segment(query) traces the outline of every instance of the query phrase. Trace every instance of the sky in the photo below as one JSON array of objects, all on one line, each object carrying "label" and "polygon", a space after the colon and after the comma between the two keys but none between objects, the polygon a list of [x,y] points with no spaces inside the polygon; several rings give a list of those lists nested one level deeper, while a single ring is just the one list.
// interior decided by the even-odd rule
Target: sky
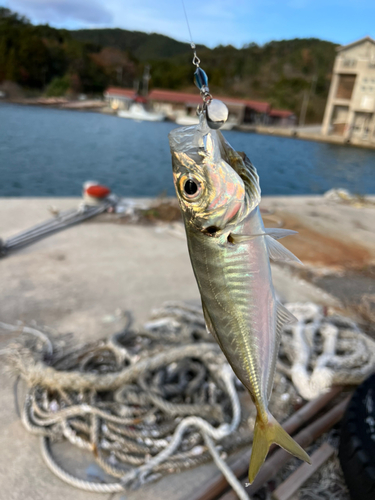
[{"label": "sky", "polygon": [[[252,42],[263,44],[273,40],[311,37],[315,37],[341,44],[346,44],[368,35],[375,38],[375,0],[184,0],[194,43],[201,43],[211,47],[230,44],[239,47]],[[132,30],[161,33],[188,43],[190,39],[181,0],[0,0],[0,4],[27,17],[35,24],[47,23],[52,26],[70,29],[88,28],[117,27]]]}]

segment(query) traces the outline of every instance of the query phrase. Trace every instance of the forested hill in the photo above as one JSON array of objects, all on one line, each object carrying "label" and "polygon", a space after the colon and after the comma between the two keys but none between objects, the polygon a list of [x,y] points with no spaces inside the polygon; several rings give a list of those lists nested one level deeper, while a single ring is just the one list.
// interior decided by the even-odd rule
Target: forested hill
[{"label": "forested hill", "polygon": [[[320,121],[323,116],[336,51],[333,43],[318,39],[311,38],[276,41],[272,41],[262,46],[252,43],[240,49],[230,46],[220,46],[212,49],[202,46],[198,47],[198,54],[209,77],[210,89],[221,94],[269,101],[275,106],[292,110],[298,114],[300,110],[304,93],[310,90],[313,77],[316,78],[314,93],[310,102],[307,117],[309,121]],[[102,46],[115,47],[128,51],[141,62],[151,63],[151,85],[155,87],[177,89],[192,89],[192,51],[187,43],[182,43],[162,35],[134,32],[118,29],[91,29],[71,32],[74,37],[81,41],[94,43]]]},{"label": "forested hill", "polygon": [[[137,31],[132,31],[116,28],[114,29],[86,29],[71,31],[70,32],[75,39],[83,42],[87,42],[106,47],[118,48],[124,51],[129,51],[140,61],[146,61],[155,60],[177,56],[191,52],[189,44],[178,41],[164,35],[153,33],[149,34]],[[198,50],[205,48],[203,45],[197,45]]]},{"label": "forested hill", "polygon": [[[131,87],[134,80],[141,77],[146,63],[151,65],[151,87],[196,91],[192,81],[193,77],[192,54],[189,45],[159,34],[149,34],[118,29],[100,29],[71,31],[55,29],[48,26],[34,26],[26,19],[0,6],[0,81],[11,80],[25,88],[51,95],[62,95],[66,93],[100,93],[109,85]],[[277,41],[273,41],[261,46],[251,43],[240,49],[230,46],[220,46],[211,49],[200,45],[198,52],[203,69],[207,72],[211,91],[215,94],[269,101],[273,106],[289,109],[299,114],[304,94],[309,91],[314,77],[316,83],[307,114],[308,121],[316,122],[322,119],[336,51],[334,43],[312,38]]]}]

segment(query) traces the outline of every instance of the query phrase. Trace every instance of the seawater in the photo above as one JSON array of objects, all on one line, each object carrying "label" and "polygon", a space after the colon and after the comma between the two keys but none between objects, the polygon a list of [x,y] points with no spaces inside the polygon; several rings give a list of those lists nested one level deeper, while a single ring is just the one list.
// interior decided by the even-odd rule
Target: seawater
[{"label": "seawater", "polygon": [[[161,194],[174,195],[168,134],[176,125],[172,123],[137,122],[103,114],[72,111],[0,103],[0,196],[79,196],[85,180],[96,180],[108,186],[118,195],[129,197],[153,197]],[[358,194],[375,194],[375,151],[351,147],[232,131],[225,131],[224,135],[233,147],[246,153],[258,170],[263,195],[294,195],[321,194],[333,187],[341,187]]]}]

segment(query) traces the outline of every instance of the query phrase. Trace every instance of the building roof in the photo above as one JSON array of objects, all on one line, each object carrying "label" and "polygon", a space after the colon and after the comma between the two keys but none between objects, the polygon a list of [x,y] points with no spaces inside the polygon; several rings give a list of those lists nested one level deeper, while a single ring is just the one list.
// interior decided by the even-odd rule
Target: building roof
[{"label": "building roof", "polygon": [[[160,89],[152,89],[147,98],[152,101],[164,101],[194,105],[198,105],[202,103],[202,97],[197,93],[191,93]],[[270,104],[266,102],[241,99],[223,96],[215,96],[215,98],[221,100],[228,105],[235,105],[248,107],[259,113],[268,113],[270,110]],[[131,98],[135,98],[135,93],[133,89],[127,89],[111,87],[106,90],[105,95],[110,95]]]},{"label": "building roof", "polygon": [[336,50],[339,52],[360,44],[365,42],[368,41],[374,44],[375,44],[375,40],[369,36],[367,36],[365,37],[360,39],[349,44],[337,47]]},{"label": "building roof", "polygon": [[[195,104],[202,104],[202,99],[200,95],[191,93],[158,89],[153,89],[149,95],[149,100],[165,100],[171,102],[179,102]],[[252,100],[241,99],[224,96],[214,96],[228,105],[237,105],[249,107],[259,112],[268,112],[270,108],[269,102],[254,101]]]},{"label": "building roof", "polygon": [[184,92],[173,91],[169,90],[157,89],[153,89],[149,94],[149,99],[152,100],[164,101],[186,103],[197,104],[197,105],[202,103],[202,97],[198,94],[192,94]]},{"label": "building roof", "polygon": [[271,107],[269,103],[264,101],[257,101],[245,99],[239,99],[230,97],[216,96],[214,97],[220,100],[221,100],[227,104],[231,105],[232,104],[243,105],[261,113],[267,113],[270,111]]},{"label": "building roof", "polygon": [[272,117],[283,118],[287,118],[295,115],[294,114],[292,111],[286,110],[273,109],[269,112],[269,116]]},{"label": "building roof", "polygon": [[136,92],[132,89],[128,89],[113,87],[109,87],[104,93],[105,97],[111,94],[117,96],[126,97],[130,99],[136,98]]}]

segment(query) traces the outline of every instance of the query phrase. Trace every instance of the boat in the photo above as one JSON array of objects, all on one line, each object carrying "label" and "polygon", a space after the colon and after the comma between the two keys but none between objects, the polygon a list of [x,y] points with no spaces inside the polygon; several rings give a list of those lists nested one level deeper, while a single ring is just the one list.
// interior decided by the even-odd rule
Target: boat
[{"label": "boat", "polygon": [[195,125],[199,123],[199,119],[198,116],[184,115],[180,115],[175,118],[175,123],[179,125],[186,126],[191,125]]},{"label": "boat", "polygon": [[143,104],[135,102],[136,103],[131,104],[128,110],[119,110],[117,115],[122,118],[132,119],[138,121],[161,121],[165,120],[166,116],[164,113],[158,113],[151,111],[146,110]]}]

